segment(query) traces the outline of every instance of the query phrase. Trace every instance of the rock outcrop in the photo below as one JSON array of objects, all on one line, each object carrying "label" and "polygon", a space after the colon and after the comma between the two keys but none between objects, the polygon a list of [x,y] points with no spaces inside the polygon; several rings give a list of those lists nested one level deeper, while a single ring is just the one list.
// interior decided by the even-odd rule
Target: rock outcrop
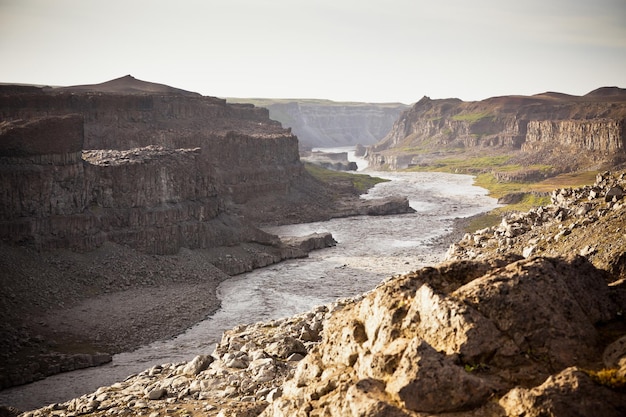
[{"label": "rock outcrop", "polygon": [[[321,343],[299,364],[292,379],[283,386],[283,396],[270,404],[262,416],[283,416],[304,413],[334,416],[379,416],[448,415],[481,415],[500,416],[549,413],[551,403],[577,400],[618,413],[626,404],[626,397],[608,388],[593,384],[588,375],[576,368],[576,376],[594,389],[563,392],[545,387],[555,382],[547,378],[554,373],[558,382],[562,377],[558,374],[576,366],[585,369],[596,366],[604,348],[596,326],[616,317],[620,307],[611,301],[605,273],[596,269],[582,258],[568,260],[537,258],[512,262],[513,258],[492,260],[487,263],[454,263],[421,270],[409,275],[391,279],[358,302],[347,305],[328,320]],[[603,404],[603,398],[613,398],[611,405]],[[532,395],[544,397],[540,400],[531,399]],[[552,415],[570,415],[560,412]]]},{"label": "rock outcrop", "polygon": [[366,103],[336,102],[325,100],[286,99],[228,99],[229,102],[249,102],[259,106],[267,108],[271,119],[281,122],[283,126],[288,127],[298,136],[301,150],[309,150],[313,148],[350,146],[358,144],[371,145],[381,140],[389,131],[399,116],[409,106],[399,103]]},{"label": "rock outcrop", "polygon": [[579,188],[570,188],[554,190],[551,194],[551,204],[535,208],[526,213],[510,213],[503,217],[499,225],[479,230],[471,234],[467,234],[458,242],[449,248],[447,260],[476,259],[484,259],[504,253],[511,253],[528,258],[535,256],[558,256],[562,254],[579,254],[586,257],[598,268],[608,271],[614,281],[625,278],[626,265],[623,254],[626,250],[626,238],[623,233],[624,225],[623,215],[626,208],[623,198],[626,187],[626,176],[622,173],[613,174],[606,172],[597,175],[595,184]]},{"label": "rock outcrop", "polygon": [[[289,223],[326,219],[336,216],[382,213],[386,208],[395,213],[409,205],[370,202],[367,210],[354,191],[336,190],[310,176],[299,159],[297,137],[267,116],[269,111],[249,105],[239,105],[158,84],[144,82],[128,76],[102,84],[61,88],[0,86],[0,243],[3,249],[0,266],[3,289],[0,302],[2,344],[0,358],[30,358],[49,351],[56,327],[40,330],[32,318],[58,306],[72,306],[87,298],[115,292],[177,282],[197,283],[202,275],[214,287],[226,277],[295,257],[306,256],[307,250],[333,244],[332,237],[310,237],[292,247],[258,228],[263,223]],[[151,339],[129,336],[124,341],[110,335],[95,343],[90,334],[72,334],[72,343],[83,343],[90,352],[105,347],[107,352],[116,352],[176,334],[213,311],[215,302],[204,305],[175,330],[155,331]],[[176,256],[182,251],[202,250],[206,260],[197,271],[161,278],[172,258],[155,258],[153,263],[128,261],[153,256]],[[0,385],[7,386],[46,376],[56,369],[69,368],[70,357],[61,353],[32,370],[27,377],[5,373],[0,380]],[[117,262],[126,266],[120,276],[96,271],[99,257],[111,247],[124,247],[127,251],[116,251]],[[10,360],[0,364],[3,371],[23,368],[23,362]],[[74,282],[66,282],[67,269],[76,274]],[[42,266],[44,259],[53,263]]]},{"label": "rock outcrop", "polygon": [[411,108],[403,113],[385,138],[368,149],[368,161],[372,167],[398,169],[416,165],[432,165],[445,156],[457,157],[460,151],[472,155],[485,154],[514,156],[521,165],[545,164],[553,166],[554,172],[563,172],[604,162],[610,165],[623,162],[626,154],[625,144],[626,96],[625,90],[616,88],[604,88],[580,97],[554,93],[548,93],[531,96],[510,96],[496,97],[477,102],[466,102],[456,99],[432,100],[425,96]]},{"label": "rock outcrop", "polygon": [[208,416],[296,416],[303,415],[348,416],[481,416],[498,417],[527,415],[546,416],[596,415],[619,416],[626,408],[624,389],[626,374],[626,344],[614,329],[606,330],[607,323],[619,323],[621,306],[611,296],[607,273],[594,267],[584,257],[522,259],[510,256],[481,261],[456,261],[391,278],[366,295],[337,302],[288,319],[240,326],[226,332],[212,355],[202,354],[187,363],[158,365],[121,382],[62,404],[56,404],[24,414],[35,417],[57,412],[75,415],[186,413],[200,412]]},{"label": "rock outcrop", "polygon": [[[508,218],[500,227],[470,235],[450,250],[455,260],[404,275],[391,277],[368,293],[283,320],[239,326],[227,332],[211,356],[199,356],[189,363],[157,366],[117,384],[63,404],[57,404],[25,414],[36,417],[54,411],[77,414],[84,409],[87,415],[178,412],[200,411],[206,416],[416,416],[497,417],[526,416],[622,416],[626,408],[626,329],[622,313],[626,307],[622,262],[624,175],[599,174],[595,185],[575,190],[558,190],[553,193],[554,205]],[[522,254],[516,250],[543,233],[550,237],[548,224],[563,232],[545,245],[535,242],[537,252]],[[587,247],[591,235],[597,246]]]}]

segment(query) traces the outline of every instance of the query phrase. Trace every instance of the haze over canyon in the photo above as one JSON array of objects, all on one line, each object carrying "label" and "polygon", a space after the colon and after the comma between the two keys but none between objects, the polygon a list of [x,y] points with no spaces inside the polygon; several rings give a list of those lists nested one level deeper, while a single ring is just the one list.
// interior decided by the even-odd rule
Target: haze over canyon
[{"label": "haze over canyon", "polygon": [[[320,171],[300,158],[313,148],[356,146],[371,168],[382,170],[434,170],[453,167],[465,174],[489,173],[501,183],[538,181],[563,174],[598,171],[594,185],[552,192],[550,203],[526,213],[505,213],[501,223],[467,235],[450,249],[447,263],[424,267],[406,275],[389,277],[369,292],[271,323],[243,324],[227,332],[212,354],[201,353],[185,364],[161,364],[113,385],[65,403],[51,405],[25,415],[112,415],[307,416],[524,416],[622,415],[626,410],[626,327],[622,313],[626,307],[624,213],[626,145],[626,89],[604,86],[581,97],[551,92],[528,96],[503,96],[476,102],[424,97],[412,105],[264,99],[232,102],[126,76],[100,84],[56,88],[0,84],[0,241],[1,312],[0,385],[7,388],[58,373],[109,361],[111,354],[173,336],[217,310],[216,286],[231,276],[337,244],[328,233],[288,239],[263,231],[264,227],[352,216],[403,215],[414,211],[403,195],[371,200],[358,197],[377,182],[375,178]],[[122,309],[98,316],[98,327],[71,327],[71,319],[50,320],[78,305],[117,297],[150,300],[149,306],[138,302],[133,322]]]}]

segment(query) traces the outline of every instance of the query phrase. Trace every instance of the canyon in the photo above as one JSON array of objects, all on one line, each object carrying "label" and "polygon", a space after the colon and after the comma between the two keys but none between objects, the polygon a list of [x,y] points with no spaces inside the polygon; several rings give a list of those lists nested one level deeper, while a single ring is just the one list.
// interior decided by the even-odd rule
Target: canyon
[{"label": "canyon", "polygon": [[292,129],[299,139],[301,152],[316,148],[331,148],[340,146],[365,145],[375,144],[385,137],[401,113],[410,106],[400,103],[380,103],[338,102],[327,100],[301,99],[261,99],[227,98],[228,102],[241,103],[251,103],[259,107],[267,108],[271,119],[278,121],[284,126]]},{"label": "canyon", "polygon": [[[114,352],[134,347],[154,338],[171,336],[205,317],[219,305],[213,294],[218,283],[232,275],[294,257],[306,256],[308,250],[334,243],[324,235],[287,243],[259,229],[259,225],[292,223],[352,215],[409,212],[407,200],[393,198],[382,201],[360,201],[358,191],[345,184],[338,188],[321,182],[307,172],[299,158],[297,137],[269,118],[267,109],[237,104],[125,76],[102,84],[67,87],[0,86],[0,211],[1,269],[3,293],[0,302],[2,315],[3,365],[10,364],[13,371],[3,370],[2,386],[15,385],[59,371],[106,360],[101,351]],[[181,297],[189,292],[189,285],[201,283],[210,294],[176,325],[153,333],[147,330],[126,339],[104,334],[99,341],[82,328],[61,336],[62,324],[43,326],[39,318],[51,309],[75,305],[82,300],[117,292],[166,286],[173,283],[181,284]],[[26,373],[22,361],[33,363],[32,355],[40,356],[39,351],[57,353]],[[131,327],[117,331],[129,333]],[[123,320],[115,323],[124,328]]]},{"label": "canyon", "polygon": [[[49,373],[96,365],[111,359],[109,353],[174,335],[217,309],[216,285],[232,275],[292,257],[305,256],[308,250],[336,244],[329,234],[282,240],[258,227],[340,217],[411,212],[407,199],[363,200],[350,184],[327,184],[310,175],[300,160],[298,137],[271,118],[268,110],[249,104],[235,104],[127,76],[103,84],[67,87],[0,86],[0,179],[2,194],[0,248],[2,335],[2,386],[24,383]],[[249,416],[522,416],[623,415],[626,410],[626,334],[623,313],[626,303],[623,221],[626,173],[604,172],[587,188],[554,190],[551,204],[523,213],[509,213],[499,225],[468,234],[448,250],[448,262],[389,277],[367,293],[328,304],[290,318],[239,326],[227,331],[213,352],[183,363],[157,365],[117,383],[72,400],[27,412],[26,416],[130,415]],[[623,161],[626,96],[621,88],[602,88],[579,98],[551,92],[531,97],[497,97],[479,102],[422,99],[400,116],[384,139],[366,150],[369,163],[376,168],[393,169],[438,163],[452,157],[503,156],[520,171],[506,174],[518,178],[608,166],[618,169]],[[80,301],[98,301],[102,316],[76,318],[86,311]],[[123,305],[110,302],[123,293],[126,305],[142,305],[143,311],[131,318]]]},{"label": "canyon", "polygon": [[465,102],[458,99],[432,99],[424,97],[402,114],[386,137],[368,148],[368,159],[371,167],[397,169],[416,166],[429,167],[456,158],[476,158],[488,156],[504,156],[509,158],[507,165],[516,166],[522,180],[526,171],[530,180],[536,180],[541,177],[584,169],[609,169],[625,162],[626,108],[626,90],[615,87],[602,87],[583,96],[574,96],[558,93],[546,93],[529,96],[501,96],[475,102]]},{"label": "canyon", "polygon": [[624,194],[610,190],[626,188],[626,173],[601,173],[593,185],[577,189],[555,189],[551,204],[529,212],[509,215],[499,226],[467,235],[449,250],[447,262],[387,278],[375,288],[359,296],[339,300],[287,318],[237,326],[226,331],[211,354],[201,354],[186,362],[156,365],[116,383],[71,400],[26,412],[25,416],[175,415],[232,417],[309,416],[415,417],[422,416],[488,417],[552,416],[622,416],[626,407],[626,327],[622,313],[626,303],[623,261]]}]

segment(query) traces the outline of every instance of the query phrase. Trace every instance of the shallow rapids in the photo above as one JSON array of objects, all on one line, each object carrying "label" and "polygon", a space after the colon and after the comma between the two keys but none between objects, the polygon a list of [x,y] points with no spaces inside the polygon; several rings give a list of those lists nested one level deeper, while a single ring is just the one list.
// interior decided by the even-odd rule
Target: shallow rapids
[{"label": "shallow rapids", "polygon": [[452,231],[454,219],[468,217],[498,206],[494,199],[486,196],[486,190],[473,186],[472,176],[435,173],[367,173],[392,180],[378,185],[363,198],[374,198],[396,195],[407,196],[416,213],[392,216],[344,218],[323,222],[268,228],[269,232],[284,236],[306,235],[315,232],[331,232],[338,244],[334,247],[313,252],[305,259],[288,261],[232,278],[222,284],[217,291],[223,305],[218,312],[175,338],[150,344],[135,351],[115,355],[111,364],[57,375],[31,384],[0,391],[0,404],[12,405],[24,410],[64,401],[90,392],[158,364],[191,360],[195,355],[212,352],[223,331],[236,325],[289,316],[306,311],[317,305],[329,303],[338,298],[354,296],[370,290],[386,277],[440,262],[448,248],[439,241]]}]

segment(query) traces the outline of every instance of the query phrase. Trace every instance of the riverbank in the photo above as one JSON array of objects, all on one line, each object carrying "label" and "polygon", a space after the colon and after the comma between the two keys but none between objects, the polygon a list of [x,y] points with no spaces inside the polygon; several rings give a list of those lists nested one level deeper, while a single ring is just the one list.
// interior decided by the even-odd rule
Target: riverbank
[{"label": "riverbank", "polygon": [[[102,368],[72,373],[0,393],[0,403],[16,405],[26,409],[61,401],[111,383],[155,364],[187,360],[200,352],[209,353],[223,331],[236,325],[292,315],[343,297],[350,297],[370,290],[390,276],[441,262],[451,242],[463,236],[464,218],[495,206],[493,199],[484,196],[484,191],[473,187],[471,177],[446,174],[387,174],[395,179],[374,188],[368,198],[377,199],[400,194],[408,196],[415,213],[389,216],[361,216],[335,219],[331,221],[287,226],[284,232],[265,231],[281,236],[303,236],[330,230],[338,241],[337,247],[314,253],[306,260],[283,263],[229,280],[212,266],[203,267],[202,262],[228,261],[235,266],[245,264],[239,260],[254,248],[249,247],[236,253],[228,247],[230,253],[212,254],[214,261],[207,261],[208,254],[185,250],[173,257],[160,257],[131,254],[129,262],[120,262],[127,254],[128,248],[109,247],[114,253],[79,263],[101,282],[108,282],[109,290],[102,298],[87,296],[81,304],[59,305],[53,321],[67,329],[82,329],[100,345],[110,339],[117,344],[146,337],[143,347],[117,356],[113,363]],[[41,297],[61,284],[83,285],[84,294],[89,293],[87,283],[95,280],[78,273],[68,264],[42,258],[38,264],[63,271],[64,281],[42,288]],[[225,304],[215,315],[215,292],[218,287]],[[188,276],[174,279],[181,263],[197,265],[183,272]],[[123,281],[127,285],[117,292],[113,290]],[[153,339],[165,341],[147,346]],[[192,326],[189,332],[172,338]],[[51,283],[52,274],[44,281]],[[109,311],[119,311],[116,317]],[[73,347],[85,348],[85,343]],[[143,272],[132,275],[131,270]],[[179,322],[179,316],[188,322]],[[218,275],[209,277],[215,271]]]},{"label": "riverbank", "polygon": [[[112,384],[103,384],[94,392],[24,414],[31,417],[54,415],[175,415],[204,416],[263,417],[307,414],[380,416],[385,415],[481,415],[498,416],[539,413],[561,415],[581,414],[614,416],[623,415],[625,362],[623,270],[598,269],[596,254],[611,252],[622,263],[624,204],[603,194],[612,184],[579,190],[562,190],[553,194],[558,204],[515,217],[506,252],[471,260],[468,256],[386,279],[369,292],[312,308],[309,312],[285,318],[229,327],[212,353],[196,348],[194,360],[162,362]],[[453,232],[430,240],[421,248],[431,253],[441,249],[468,220],[448,218],[444,229]],[[474,250],[506,247],[495,241],[501,232],[493,229],[463,240]],[[558,252],[525,258],[517,252],[540,236],[554,241],[546,247]],[[301,274],[290,275],[300,294],[311,282],[321,283],[320,269],[316,267],[312,281],[303,283]],[[331,257],[349,260],[356,252],[347,247]],[[409,226],[419,215],[389,219]],[[251,276],[234,289],[243,292],[254,285]],[[374,240],[384,241],[387,225],[376,229]],[[357,229],[361,219],[349,219],[343,227]],[[434,221],[433,217],[409,233],[410,237]],[[589,250],[589,237],[602,247]],[[238,300],[239,305],[250,300],[249,294]],[[598,240],[598,233],[611,237]],[[587,256],[570,256],[585,251]],[[547,249],[540,244],[533,250]],[[359,251],[373,247],[366,244]],[[270,269],[282,270],[280,264]]]},{"label": "riverbank", "polygon": [[147,255],[110,242],[91,252],[54,251],[36,254],[25,248],[3,245],[0,251],[1,278],[4,295],[1,299],[4,319],[0,326],[3,342],[0,348],[0,388],[20,385],[62,372],[100,365],[111,361],[111,355],[131,350],[154,341],[173,337],[206,318],[221,306],[216,293],[218,285],[231,276],[288,259],[303,257],[311,250],[334,245],[331,235],[315,235],[273,246],[249,243],[235,247],[200,250],[184,249],[172,256]]},{"label": "riverbank", "polygon": [[[161,281],[158,286],[128,289],[112,292],[103,296],[87,298],[75,305],[56,309],[43,316],[39,316],[42,330],[61,327],[67,331],[54,333],[55,341],[55,348],[70,347],[75,344],[77,335],[84,337],[90,335],[98,337],[101,344],[128,346],[127,351],[157,340],[170,338],[183,332],[189,327],[211,315],[219,308],[220,302],[216,294],[217,287],[227,278],[214,269],[206,269],[210,276],[205,279],[195,279],[188,282]],[[434,261],[442,259],[450,244],[462,236],[467,219],[455,219],[450,233],[433,240],[429,248]],[[196,253],[190,251],[180,255],[177,260],[173,260],[172,266],[181,266],[179,262],[183,262],[187,265],[195,265],[197,272],[206,266]],[[31,396],[22,396],[8,404],[24,410],[45,406]],[[118,254],[115,247],[109,247],[110,255]],[[134,258],[134,262],[145,262],[140,258]],[[84,342],[81,343],[78,347],[84,348]],[[120,262],[116,267],[122,267]]]}]

